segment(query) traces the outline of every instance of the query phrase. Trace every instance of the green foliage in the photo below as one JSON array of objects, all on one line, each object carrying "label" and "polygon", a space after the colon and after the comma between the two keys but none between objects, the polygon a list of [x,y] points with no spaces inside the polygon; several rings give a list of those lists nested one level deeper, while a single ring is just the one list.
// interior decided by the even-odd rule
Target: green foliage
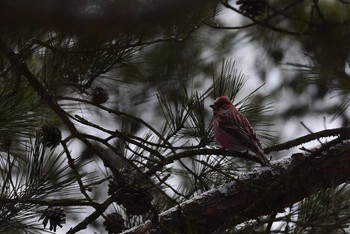
[{"label": "green foliage", "polygon": [[42,124],[44,120],[49,122],[50,118],[50,112],[41,106],[41,102],[32,90],[29,90],[18,83],[5,81],[0,83],[0,133],[0,145],[2,149],[6,151],[11,145],[15,148],[19,146],[21,141],[25,140],[29,140],[29,138],[35,136],[35,132]]},{"label": "green foliage", "polygon": [[236,96],[239,91],[244,85],[248,78],[248,76],[244,74],[237,69],[236,69],[234,65],[235,63],[231,61],[227,61],[223,60],[221,68],[220,73],[217,77],[215,75],[213,78],[213,86],[212,84],[210,91],[212,88],[212,97],[215,98],[219,96],[223,96],[223,95],[227,96],[232,100],[234,100]]},{"label": "green foliage", "polygon": [[[349,122],[348,109],[350,84],[348,80],[349,54],[348,31],[345,27],[349,16],[349,5],[343,1],[239,1],[238,9],[221,0],[221,5],[250,19],[249,24],[227,27],[215,18],[218,10],[214,1],[197,11],[185,13],[148,28],[137,31],[112,33],[111,38],[24,27],[11,30],[2,29],[0,64],[0,174],[0,232],[23,232],[36,233],[44,229],[38,220],[41,216],[45,225],[52,219],[52,210],[61,212],[61,207],[68,214],[67,218],[81,207],[84,217],[79,217],[73,231],[79,231],[96,221],[96,226],[102,225],[98,217],[117,217],[121,228],[131,228],[180,203],[229,181],[237,180],[241,172],[248,172],[254,164],[246,160],[214,153],[216,148],[210,124],[211,112],[209,106],[217,96],[227,95],[248,119],[266,147],[278,141],[272,125],[308,114],[329,115],[342,120],[344,127]],[[345,185],[323,191],[294,205],[290,209],[275,216],[251,220],[225,230],[234,233],[269,232],[265,228],[272,224],[271,232],[302,233],[342,233],[350,223],[348,209],[349,188]],[[249,94],[242,91],[252,75],[238,69],[234,60],[222,60],[243,45],[248,45],[247,41],[257,47],[250,57],[257,57],[253,62],[258,72],[258,82]],[[292,93],[284,109],[273,116],[273,106],[280,101],[283,91]],[[153,199],[142,211],[130,211],[130,197],[143,201]],[[269,87],[269,71],[278,69],[280,78]],[[23,71],[25,65],[41,86],[37,89]],[[303,57],[289,62],[295,47],[302,51]],[[197,233],[197,223],[190,223],[188,233]],[[35,135],[39,129],[50,133],[48,137]],[[325,104],[330,97],[337,97],[335,103]],[[280,64],[292,66],[293,70],[283,70]],[[61,124],[52,129],[48,127],[52,122]],[[229,33],[213,29],[235,29]],[[59,142],[64,149],[56,154]],[[107,191],[107,180],[114,191]],[[59,221],[63,221],[64,214],[58,214]],[[340,7],[342,14],[333,13]],[[227,23],[242,22],[233,19]],[[53,102],[41,99],[46,96]],[[125,3],[117,1],[114,6]]]},{"label": "green foliage", "polygon": [[[3,205],[0,211],[0,231],[4,233],[11,232],[18,232],[24,230],[30,233],[36,233],[40,230],[45,230],[37,224],[43,206],[51,206],[56,204],[75,203],[78,205],[82,198],[78,185],[76,183],[76,178],[67,163],[63,152],[57,154],[53,151],[45,147],[37,138],[34,142],[28,142],[26,145],[26,154],[20,159],[11,156],[11,153],[1,153],[0,157],[1,163],[0,173],[1,173],[0,187],[1,191],[0,196],[0,200]],[[92,182],[93,176],[88,179],[83,180],[87,182]]]},{"label": "green foliage", "polygon": [[299,208],[297,212],[297,218],[295,222],[294,233],[346,233],[347,231],[350,220],[349,205],[350,191],[348,183],[337,187],[324,190],[309,198],[305,199],[299,204]]}]

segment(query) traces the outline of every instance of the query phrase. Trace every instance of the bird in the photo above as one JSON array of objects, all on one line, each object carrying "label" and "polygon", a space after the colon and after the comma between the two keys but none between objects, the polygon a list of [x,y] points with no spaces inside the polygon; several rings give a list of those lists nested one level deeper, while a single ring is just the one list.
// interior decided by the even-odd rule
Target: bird
[{"label": "bird", "polygon": [[247,150],[252,152],[256,155],[260,162],[263,166],[270,165],[269,161],[267,159],[264,154],[259,140],[253,130],[248,120],[244,115],[239,112],[235,106],[227,96],[220,96],[215,99],[214,103],[210,106],[213,110],[213,114],[212,118],[211,123],[216,141],[220,145],[224,148],[232,152]]}]

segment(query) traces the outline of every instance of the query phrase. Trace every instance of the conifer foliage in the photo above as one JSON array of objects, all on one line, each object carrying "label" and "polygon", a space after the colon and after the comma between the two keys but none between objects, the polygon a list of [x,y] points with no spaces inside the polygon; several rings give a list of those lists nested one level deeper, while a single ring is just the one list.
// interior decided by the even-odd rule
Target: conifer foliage
[{"label": "conifer foliage", "polygon": [[[0,233],[42,233],[49,232],[80,233],[348,233],[350,222],[349,198],[350,158],[349,99],[349,36],[350,4],[345,1],[274,1],[270,0],[206,1],[164,1],[160,0],[140,1],[40,1],[0,1]],[[262,167],[250,152],[231,152],[219,147],[213,136],[210,106],[217,96],[227,95],[253,126],[271,165]],[[241,59],[248,53],[254,69],[244,70]],[[314,123],[323,118],[322,128],[303,121],[312,117]],[[308,132],[302,136],[294,134],[300,126]],[[222,18],[221,12],[236,18]],[[336,128],[328,128],[327,124],[335,124]],[[243,56],[241,48],[247,49]]]}]

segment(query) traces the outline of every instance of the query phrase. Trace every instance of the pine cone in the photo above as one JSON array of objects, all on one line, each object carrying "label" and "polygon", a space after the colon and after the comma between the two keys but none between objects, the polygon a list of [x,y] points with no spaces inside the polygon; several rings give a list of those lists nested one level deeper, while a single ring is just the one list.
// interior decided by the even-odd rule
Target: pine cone
[{"label": "pine cone", "polygon": [[60,142],[62,137],[60,129],[53,125],[43,125],[40,134],[42,143],[44,146],[53,148],[57,146]]},{"label": "pine cone", "polygon": [[107,91],[100,87],[96,87],[93,91],[92,95],[91,99],[92,97],[92,102],[97,103],[95,104],[100,104],[104,103],[109,99],[109,95]]},{"label": "pine cone", "polygon": [[103,224],[108,232],[109,234],[120,233],[121,231],[126,229],[124,225],[124,220],[120,214],[116,213],[112,213],[107,215],[107,219],[103,222]]},{"label": "pine cone", "polygon": [[253,18],[254,18],[261,15],[266,9],[268,4],[267,0],[239,0],[235,3],[238,5],[240,5],[239,10],[243,13]]},{"label": "pine cone", "polygon": [[118,191],[119,189],[125,185],[123,182],[117,181],[114,179],[113,180],[109,180],[108,189],[108,195],[112,195]]},{"label": "pine cone", "polygon": [[62,207],[55,207],[49,206],[43,213],[39,219],[38,221],[41,221],[39,220],[43,219],[43,223],[45,229],[48,222],[49,220],[50,222],[50,231],[52,231],[56,232],[56,228],[58,225],[61,229],[62,228],[62,224],[66,223],[66,221],[64,211]]},{"label": "pine cone", "polygon": [[128,213],[132,215],[141,215],[145,213],[150,209],[152,205],[151,202],[153,199],[152,195],[146,190],[142,188],[136,187],[130,187],[126,189],[126,191],[117,198],[117,204],[123,205]]}]

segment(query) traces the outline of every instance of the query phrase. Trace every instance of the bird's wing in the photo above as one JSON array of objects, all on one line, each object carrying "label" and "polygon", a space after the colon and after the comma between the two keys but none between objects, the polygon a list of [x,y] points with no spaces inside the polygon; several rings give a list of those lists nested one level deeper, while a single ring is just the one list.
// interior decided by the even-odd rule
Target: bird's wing
[{"label": "bird's wing", "polygon": [[218,123],[220,128],[228,134],[232,136],[237,140],[241,142],[249,148],[252,149],[256,148],[257,145],[260,149],[261,147],[259,140],[257,138],[246,117],[239,113],[234,113],[230,112],[226,114],[221,118],[219,118],[219,122]]}]

